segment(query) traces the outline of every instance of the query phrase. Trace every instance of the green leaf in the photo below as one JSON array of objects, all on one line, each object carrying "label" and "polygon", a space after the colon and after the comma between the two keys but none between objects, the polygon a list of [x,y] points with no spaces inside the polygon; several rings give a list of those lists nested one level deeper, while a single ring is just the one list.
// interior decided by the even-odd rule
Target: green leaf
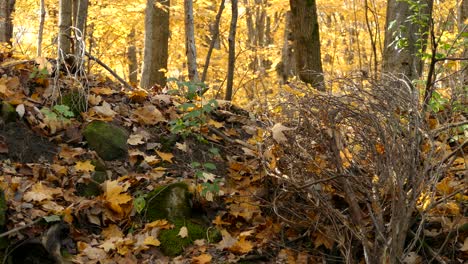
[{"label": "green leaf", "polygon": [[205,169],[210,170],[214,170],[216,169],[216,165],[212,163],[211,163],[207,162],[209,163],[204,163],[203,166]]},{"label": "green leaf", "polygon": [[61,217],[57,215],[52,215],[50,216],[46,216],[42,218],[48,223],[61,221]]},{"label": "green leaf", "polygon": [[145,196],[140,196],[134,199],[134,206],[137,212],[140,213],[143,211],[146,206],[146,203]]},{"label": "green leaf", "polygon": [[192,162],[191,165],[191,167],[196,168],[200,167],[201,165],[201,163],[197,162]]}]

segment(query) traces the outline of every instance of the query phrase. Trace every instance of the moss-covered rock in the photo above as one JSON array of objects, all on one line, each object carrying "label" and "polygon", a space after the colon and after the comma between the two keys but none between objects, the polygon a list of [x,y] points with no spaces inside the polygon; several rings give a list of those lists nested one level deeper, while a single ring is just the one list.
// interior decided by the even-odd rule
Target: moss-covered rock
[{"label": "moss-covered rock", "polygon": [[188,186],[184,183],[175,183],[168,185],[159,187],[154,190],[148,195],[147,202],[146,217],[148,221],[154,221],[160,219],[165,219],[173,221],[179,218],[189,218],[191,214],[190,198],[190,194],[188,190]]},{"label": "moss-covered rock", "polygon": [[76,91],[70,91],[63,95],[61,103],[64,105],[68,106],[73,113],[78,117],[82,112],[86,112],[87,105],[87,101],[86,96],[84,93],[74,90]]},{"label": "moss-covered rock", "polygon": [[15,122],[16,120],[16,116],[17,116],[15,108],[10,104],[4,101],[1,104],[1,117],[4,122],[4,123]]},{"label": "moss-covered rock", "polygon": [[[191,245],[195,240],[200,239],[206,239],[211,242],[215,242],[220,241],[221,235],[217,229],[208,229],[202,225],[193,222],[190,220],[179,219],[174,221],[175,227],[169,230],[163,230],[159,235],[159,239],[161,243],[160,248],[163,253],[168,256],[176,256],[181,254],[187,246]],[[178,235],[180,231],[180,229],[185,226],[188,231],[188,236],[184,238]]]},{"label": "moss-covered rock", "polygon": [[90,147],[96,151],[100,157],[106,160],[114,160],[123,158],[127,156],[128,152],[128,144],[127,146],[128,133],[123,129],[115,125],[101,121],[93,121],[86,126],[83,132],[83,135],[87,141]]}]

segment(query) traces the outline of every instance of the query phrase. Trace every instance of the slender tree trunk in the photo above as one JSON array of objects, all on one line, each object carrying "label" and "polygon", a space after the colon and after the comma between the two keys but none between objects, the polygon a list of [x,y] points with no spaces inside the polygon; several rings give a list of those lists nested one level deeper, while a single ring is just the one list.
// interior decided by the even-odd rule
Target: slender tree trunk
[{"label": "slender tree trunk", "polygon": [[45,19],[46,12],[45,7],[45,0],[40,0],[40,20],[38,33],[37,48],[37,57],[41,57],[42,53],[42,46],[43,34]]},{"label": "slender tree trunk", "polygon": [[206,79],[211,56],[213,50],[217,42],[219,42],[219,27],[222,14],[223,11],[225,7],[225,0],[221,0],[220,6],[214,23],[213,26],[213,33],[209,48],[207,54],[203,70],[201,82],[204,83]]},{"label": "slender tree trunk", "polygon": [[[465,34],[465,37],[468,32],[468,25],[467,21],[468,17],[468,0],[462,0],[459,7],[458,24],[459,34]],[[463,68],[465,69],[465,73],[463,77],[463,85],[466,87],[468,84],[468,74],[466,74],[466,70],[468,66],[468,62],[464,61],[461,62]],[[463,50],[462,57],[464,58],[468,58],[468,49],[467,45],[465,45]]]},{"label": "slender tree trunk", "polygon": [[58,47],[58,58],[59,62],[63,62],[66,59],[67,55],[71,53],[71,37],[72,15],[72,0],[60,0],[59,5],[59,24]]},{"label": "slender tree trunk", "polygon": [[194,25],[193,4],[193,0],[184,0],[185,20],[185,43],[187,59],[188,71],[189,80],[192,82],[198,82],[200,81],[197,68],[197,57],[195,40],[194,33]]},{"label": "slender tree trunk", "polygon": [[422,0],[417,5],[411,6],[408,1],[392,0],[387,1],[387,11],[385,36],[383,58],[383,72],[395,74],[402,74],[410,80],[420,79],[423,67],[423,63],[421,56],[427,45],[427,41],[429,25],[432,12],[433,0]]},{"label": "slender tree trunk", "polygon": [[291,28],[292,28],[291,21],[291,13],[289,10],[285,15],[285,27],[283,39],[283,44],[281,57],[281,61],[276,67],[277,72],[280,78],[280,83],[287,83],[289,77],[293,76],[294,70],[294,63],[295,65],[293,50],[290,44],[292,39],[292,35]]},{"label": "slender tree trunk", "polygon": [[232,100],[233,90],[234,68],[235,66],[235,45],[237,25],[238,11],[238,0],[231,0],[232,16],[230,26],[229,37],[228,39],[229,45],[228,68],[227,83],[225,99],[229,101]]},{"label": "slender tree trunk", "polygon": [[292,30],[294,38],[296,62],[296,70],[300,79],[306,83],[310,84],[315,88],[319,90],[325,90],[324,78],[321,59],[320,42],[319,29],[316,6],[316,0],[290,0],[291,11],[292,15]]},{"label": "slender tree trunk", "polygon": [[137,84],[138,80],[137,81],[138,75],[138,70],[137,55],[135,43],[135,29],[133,28],[131,32],[128,36],[128,41],[127,56],[129,72],[129,80],[131,85],[134,86]]},{"label": "slender tree trunk", "polygon": [[[145,43],[143,59],[143,67],[140,85],[143,89],[148,89],[156,84],[162,87],[166,86],[166,79],[165,70],[167,69],[168,55],[169,27],[169,14],[170,0],[147,0],[147,3],[145,17]],[[156,2],[160,4],[160,7],[155,6]]]},{"label": "slender tree trunk", "polygon": [[12,13],[14,12],[15,0],[0,0],[0,42],[7,43],[12,46],[13,30]]},{"label": "slender tree trunk", "polygon": [[88,13],[88,8],[89,0],[74,0],[78,1],[78,5],[77,9],[75,31],[74,29],[75,35],[75,61],[74,59],[76,69],[83,70],[84,72],[84,57],[86,49],[86,24]]}]

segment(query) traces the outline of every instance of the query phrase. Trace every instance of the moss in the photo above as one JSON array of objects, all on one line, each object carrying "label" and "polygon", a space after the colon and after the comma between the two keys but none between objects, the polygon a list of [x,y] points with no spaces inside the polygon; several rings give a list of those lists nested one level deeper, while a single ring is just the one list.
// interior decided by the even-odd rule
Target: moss
[{"label": "moss", "polygon": [[71,91],[62,96],[62,104],[68,106],[73,113],[78,117],[82,112],[86,112],[87,108],[87,102],[85,94],[75,90],[76,91]]},{"label": "moss", "polygon": [[[160,247],[163,253],[168,256],[176,256],[181,254],[187,246],[191,245],[195,240],[200,239],[206,239],[210,241],[219,241],[220,235],[219,231],[215,229],[208,229],[203,226],[193,222],[190,220],[179,219],[174,221],[175,226],[173,229],[161,231],[159,238],[161,245]],[[188,232],[188,236],[184,238],[178,237],[180,230],[183,226],[187,227]]]},{"label": "moss", "polygon": [[159,187],[149,193],[147,200],[146,217],[148,221],[152,221],[162,219],[174,220],[178,218],[189,218],[191,214],[190,201],[190,196],[187,184],[181,182]]},{"label": "moss", "polygon": [[2,102],[1,105],[1,117],[5,123],[14,122],[15,122],[16,118],[16,111],[14,107],[10,104],[6,102]]},{"label": "moss", "polygon": [[117,126],[101,121],[93,121],[86,126],[83,132],[83,134],[87,141],[90,147],[96,151],[100,157],[101,157],[105,160],[113,160],[123,158],[127,156],[128,150],[127,142],[128,136],[127,132],[123,129]]}]

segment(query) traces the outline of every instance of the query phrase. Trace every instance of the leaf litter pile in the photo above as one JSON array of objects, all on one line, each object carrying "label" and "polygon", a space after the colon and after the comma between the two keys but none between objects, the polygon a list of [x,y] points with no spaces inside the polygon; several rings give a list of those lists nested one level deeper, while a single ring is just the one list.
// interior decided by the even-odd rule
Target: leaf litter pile
[{"label": "leaf litter pile", "polygon": [[[69,238],[62,245],[77,263],[148,263],[173,261],[179,263],[235,262],[249,254],[258,255],[257,250],[264,250],[278,229],[278,225],[262,213],[260,201],[257,196],[265,192],[261,188],[264,176],[255,146],[265,133],[246,112],[221,102],[196,129],[203,138],[172,133],[170,122],[181,117],[181,97],[143,91],[121,91],[119,87],[106,79],[94,76],[87,79],[88,91],[85,95],[72,77],[61,77],[58,81],[51,78],[30,78],[32,72],[36,71],[37,63],[25,62],[3,68],[0,83],[0,95],[3,101],[14,107],[17,119],[2,125],[0,141],[1,168],[1,184],[8,206],[6,230],[19,230],[8,235],[12,242],[43,236],[58,219],[69,226]],[[146,212],[144,195],[160,186],[178,182],[187,182],[192,199],[194,213],[203,214],[205,220],[220,232],[221,238],[214,242],[199,238],[180,256],[172,259],[161,254],[158,249],[161,243],[157,237],[161,230],[177,228],[167,220],[145,221]],[[98,120],[124,128],[127,135],[128,155],[123,159],[104,161],[87,145],[82,132],[87,123]],[[73,117],[69,108],[57,109],[68,93],[86,98],[88,103]],[[79,189],[94,184],[97,189],[98,195],[81,194]],[[93,177],[99,171],[105,174],[103,183],[96,183]],[[187,227],[183,226],[176,231],[180,237],[188,237]],[[206,166],[207,170],[197,170],[197,164]],[[50,101],[58,101],[56,108]],[[73,103],[81,104],[77,98]]]},{"label": "leaf litter pile", "polygon": [[[289,222],[271,207],[284,183],[276,168],[281,166],[286,172],[285,157],[295,157],[284,152],[293,129],[278,122],[270,129],[248,112],[222,101],[206,104],[164,91],[121,90],[120,86],[101,76],[89,76],[79,82],[69,76],[52,77],[41,74],[40,67],[48,67],[45,60],[4,62],[1,69],[0,96],[2,103],[2,120],[0,132],[0,187],[5,198],[6,220],[0,214],[0,226],[5,225],[1,239],[8,238],[9,243],[4,260],[16,254],[14,250],[26,242],[35,241],[48,245],[46,239],[52,240],[47,249],[53,263],[63,255],[65,260],[75,263],[189,263],[315,263],[337,254],[338,238],[331,232],[333,223],[321,222],[307,210],[294,212],[289,203],[305,203],[293,195],[282,202],[293,211],[291,215],[300,214],[321,224],[317,226],[309,222]],[[191,212],[207,228],[198,238],[183,246],[183,250],[175,255],[164,254],[164,248],[174,247],[161,237],[170,230],[180,239],[192,237],[191,219],[178,224],[168,219],[151,220],[150,193],[180,182],[187,184],[190,195]],[[454,175],[441,180],[436,189],[438,197],[448,197],[442,211],[434,211],[429,222],[437,227],[427,227],[427,237],[450,236],[450,243],[456,244],[458,259],[467,257],[468,245],[467,231],[461,228],[458,236],[447,234],[456,220],[457,227],[466,226],[466,192],[463,181]],[[86,140],[85,129],[92,123],[109,125],[126,136],[125,146],[118,148],[106,157],[98,154],[90,139]],[[340,207],[345,206],[340,191],[332,188],[324,182],[323,190]],[[466,169],[465,158],[458,155],[452,165],[460,171]],[[112,135],[106,135],[95,144],[110,143]],[[210,230],[217,230],[217,239],[210,235]],[[323,162],[314,162],[318,166],[325,166]]]}]

